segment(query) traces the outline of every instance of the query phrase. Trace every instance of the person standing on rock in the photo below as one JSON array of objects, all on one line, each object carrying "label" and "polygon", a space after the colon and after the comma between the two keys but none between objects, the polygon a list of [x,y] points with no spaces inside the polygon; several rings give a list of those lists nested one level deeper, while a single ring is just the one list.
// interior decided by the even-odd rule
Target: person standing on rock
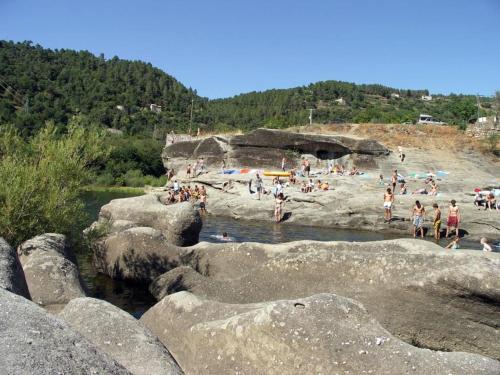
[{"label": "person standing on rock", "polygon": [[424,237],[423,224],[425,212],[425,209],[421,203],[417,200],[414,207],[413,208],[413,229],[414,229],[413,233],[414,239],[417,235],[417,233],[419,230],[422,238]]},{"label": "person standing on rock", "polygon": [[201,186],[200,191],[200,213],[202,214],[206,214],[207,212],[206,208],[207,200],[207,194],[206,190],[204,186]]},{"label": "person standing on rock", "polygon": [[384,205],[384,222],[386,222],[390,223],[392,219],[392,205],[394,201],[394,195],[389,187],[387,190],[385,194],[384,195],[384,202],[383,207]]},{"label": "person standing on rock", "polygon": [[257,192],[258,198],[256,199],[260,200],[263,188],[263,181],[259,174],[257,172],[256,176],[256,180],[255,185]]},{"label": "person standing on rock", "polygon": [[281,169],[284,173],[285,171],[285,169],[286,159],[287,158],[283,157],[281,163]]},{"label": "person standing on rock", "polygon": [[459,237],[459,225],[461,220],[460,215],[459,207],[457,206],[456,205],[456,201],[451,199],[450,204],[448,211],[447,227],[446,234],[446,238],[448,238],[450,231],[454,228],[456,232],[456,236]]},{"label": "person standing on rock", "polygon": [[405,156],[403,149],[403,147],[402,146],[398,146],[399,156],[401,162],[404,162]]},{"label": "person standing on rock", "polygon": [[310,170],[310,163],[308,159],[305,159],[304,162],[304,172],[306,177],[309,178]]},{"label": "person standing on rock", "polygon": [[434,210],[433,215],[433,220],[434,236],[437,242],[440,238],[441,220],[441,211],[439,208],[437,203],[434,203],[433,206]]},{"label": "person standing on rock", "polygon": [[395,194],[395,191],[398,179],[398,174],[397,170],[394,170],[394,172],[391,178],[392,190],[393,194]]},{"label": "person standing on rock", "polygon": [[276,197],[275,202],[275,209],[274,214],[276,223],[279,223],[281,220],[282,211],[283,207],[285,201],[283,193],[279,193]]},{"label": "person standing on rock", "polygon": [[187,177],[190,178],[192,177],[192,168],[191,164],[188,164],[186,171]]}]

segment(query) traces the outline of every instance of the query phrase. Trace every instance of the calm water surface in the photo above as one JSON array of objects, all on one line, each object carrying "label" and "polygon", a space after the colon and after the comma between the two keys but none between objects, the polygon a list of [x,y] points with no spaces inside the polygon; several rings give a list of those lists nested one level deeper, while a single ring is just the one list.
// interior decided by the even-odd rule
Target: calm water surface
[{"label": "calm water surface", "polygon": [[[384,234],[377,232],[361,231],[342,229],[321,228],[293,225],[283,225],[267,222],[237,220],[229,218],[208,216],[204,218],[203,228],[200,234],[200,241],[219,242],[222,233],[227,232],[229,237],[236,242],[280,243],[301,240],[334,241],[375,241],[400,238],[400,235]],[[139,317],[156,302],[145,286],[139,286],[121,281],[116,281],[104,275],[97,273],[92,264],[92,254],[84,247],[76,253],[81,274],[92,297],[103,299],[119,307],[135,316]],[[89,225],[97,219],[100,208],[113,199],[135,196],[138,194],[118,192],[92,192],[85,195],[86,210],[89,215]],[[468,242],[466,248],[478,248],[477,244]],[[464,242],[461,247],[466,247]]]}]

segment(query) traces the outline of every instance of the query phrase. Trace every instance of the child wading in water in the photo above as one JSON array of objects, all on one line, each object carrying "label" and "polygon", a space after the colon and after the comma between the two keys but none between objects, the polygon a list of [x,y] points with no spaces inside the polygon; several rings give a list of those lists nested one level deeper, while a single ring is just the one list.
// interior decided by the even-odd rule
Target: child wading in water
[{"label": "child wading in water", "polygon": [[387,188],[387,190],[385,194],[384,195],[384,205],[383,203],[384,209],[384,222],[390,222],[392,219],[392,205],[394,201],[394,195],[391,191],[391,188]]},{"label": "child wading in water", "polygon": [[441,211],[439,208],[437,203],[434,203],[433,206],[434,210],[433,217],[433,221],[434,235],[437,242],[440,238],[441,218]]}]

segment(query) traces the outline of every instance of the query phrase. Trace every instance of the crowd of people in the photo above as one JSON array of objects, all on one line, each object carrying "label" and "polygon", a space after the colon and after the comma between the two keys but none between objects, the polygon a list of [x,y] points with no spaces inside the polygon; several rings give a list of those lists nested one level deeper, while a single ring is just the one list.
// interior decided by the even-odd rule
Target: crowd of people
[{"label": "crowd of people", "polygon": [[202,184],[199,188],[196,184],[192,189],[190,185],[184,186],[186,185],[181,186],[178,181],[179,180],[174,180],[171,190],[169,190],[167,195],[164,201],[165,205],[190,201],[199,203],[200,213],[206,213],[207,195],[206,187]]},{"label": "crowd of people", "polygon": [[[274,220],[278,223],[283,220],[284,207],[289,197],[285,193],[285,188],[298,185],[298,190],[303,193],[326,191],[330,190],[330,184],[326,179],[322,180],[318,178],[314,180],[313,176],[327,175],[340,176],[354,176],[364,173],[354,166],[349,170],[341,164],[328,161],[326,169],[315,173],[311,173],[311,162],[306,158],[302,159],[298,169],[292,168],[287,173],[287,158],[281,158],[281,170],[284,176],[275,176],[269,188],[265,187],[264,181],[260,173],[256,173],[255,178],[249,181],[249,190],[251,194],[255,194],[256,200],[261,200],[264,195],[271,195],[274,203]],[[427,216],[430,217],[432,233],[437,242],[441,239],[443,222],[441,209],[437,203],[433,203],[431,213],[427,213],[426,209],[420,201],[416,200],[410,211],[410,217],[413,229],[413,236],[423,238],[427,229],[423,227]],[[382,174],[379,175],[379,184],[387,187],[383,197],[384,222],[390,224],[393,220],[393,212],[396,191],[401,195],[409,194],[408,185],[403,176],[399,174],[395,168],[387,184]],[[206,213],[207,195],[205,186],[180,186],[176,179],[167,197],[167,204],[188,201],[194,201],[199,203],[200,212]],[[461,213],[456,201],[452,199],[447,209],[445,238],[454,237],[446,248],[458,249],[460,241],[460,231]],[[424,194],[437,197],[439,190],[434,174],[428,173],[421,187],[414,189],[411,194]],[[499,210],[494,193],[488,192],[485,196],[479,191],[475,194],[474,203],[478,208],[484,207],[485,210]],[[196,177],[207,171],[203,158],[199,158],[194,165],[188,164],[186,174],[188,178]],[[491,251],[491,245],[486,238],[481,241],[484,251]],[[400,148],[399,158],[402,163],[406,156]],[[223,160],[221,167],[222,174],[226,166]],[[169,173],[169,177],[173,178],[173,169]]]}]

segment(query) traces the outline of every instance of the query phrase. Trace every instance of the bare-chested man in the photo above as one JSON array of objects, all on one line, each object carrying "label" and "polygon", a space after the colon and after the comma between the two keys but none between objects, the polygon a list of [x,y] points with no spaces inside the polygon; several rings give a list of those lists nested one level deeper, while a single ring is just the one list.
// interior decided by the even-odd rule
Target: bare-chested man
[{"label": "bare-chested man", "polygon": [[461,220],[460,215],[459,207],[456,205],[456,201],[451,199],[450,204],[448,211],[447,228],[446,233],[446,237],[447,239],[452,228],[454,228],[456,232],[456,236],[459,237],[459,225]]},{"label": "bare-chested man", "polygon": [[392,207],[394,200],[394,195],[389,187],[387,190],[385,194],[384,195],[384,205],[383,203],[384,209],[384,222],[390,222],[392,219]]},{"label": "bare-chested man", "polygon": [[413,208],[413,214],[412,212],[413,219],[413,221],[414,237],[418,236],[416,235],[419,230],[422,238],[424,237],[423,224],[425,213],[425,209],[417,199]]},{"label": "bare-chested man", "polygon": [[397,170],[394,170],[393,175],[391,177],[392,190],[393,194],[395,194],[395,190],[397,183],[398,179],[398,175]]},{"label": "bare-chested man", "polygon": [[200,206],[200,213],[202,214],[206,214],[207,212],[206,208],[207,200],[207,194],[206,190],[204,186],[201,186],[199,194]]}]

